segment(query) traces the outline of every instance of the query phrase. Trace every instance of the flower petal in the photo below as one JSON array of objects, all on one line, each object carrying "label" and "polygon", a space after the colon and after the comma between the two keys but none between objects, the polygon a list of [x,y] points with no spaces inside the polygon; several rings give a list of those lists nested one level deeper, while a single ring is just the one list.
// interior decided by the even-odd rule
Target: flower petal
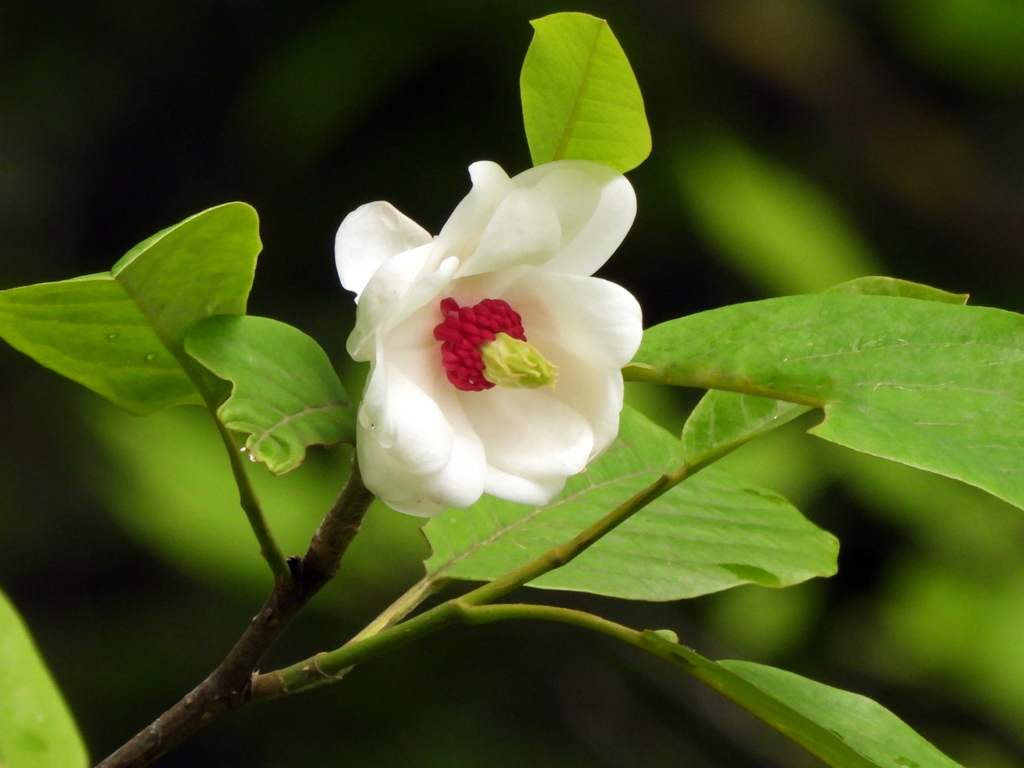
[{"label": "flower petal", "polygon": [[572,475],[582,470],[589,459],[594,445],[594,436],[589,424],[576,410],[554,397],[550,390],[507,389],[496,387],[482,392],[459,392],[459,399],[470,422],[483,443],[488,464],[509,474],[524,478],[543,478]]},{"label": "flower petal", "polygon": [[379,201],[360,206],[346,217],[339,228],[335,241],[335,255],[337,268],[342,285],[358,297],[372,276],[382,264],[396,254],[418,247],[432,241],[430,234],[387,202]]},{"label": "flower petal", "polygon": [[455,209],[438,236],[437,241],[445,256],[455,255],[464,260],[475,251],[486,225],[502,200],[513,188],[508,176],[500,166],[490,161],[481,161],[471,164],[469,171],[473,186],[471,190]]},{"label": "flower petal", "polygon": [[566,349],[597,367],[618,370],[632,359],[642,341],[642,311],[635,297],[619,285],[602,279],[554,272],[540,269],[526,272],[500,295],[522,316],[527,339],[533,341],[531,333],[544,332]]},{"label": "flower petal", "polygon": [[447,285],[458,266],[458,260],[453,257],[445,260],[435,271],[423,274],[433,254],[434,243],[429,243],[418,248],[398,254],[382,264],[371,278],[359,298],[355,326],[347,341],[347,351],[357,361],[370,360],[374,333],[394,326],[407,316],[426,303]]},{"label": "flower petal", "polygon": [[357,449],[364,484],[387,505],[397,511],[416,516],[427,517],[435,515],[448,508],[466,508],[478,500],[484,491],[485,464],[483,448],[471,431],[456,434],[451,457],[448,463],[439,471],[425,475],[414,474],[393,460],[390,454],[380,446],[371,433],[361,426],[357,428]]},{"label": "flower petal", "polygon": [[550,261],[561,241],[561,229],[557,215],[546,197],[533,189],[520,188],[513,190],[501,200],[481,235],[479,244],[475,251],[463,261],[457,274],[462,277],[498,271],[521,265],[538,265]]},{"label": "flower petal", "polygon": [[393,461],[411,473],[422,474],[437,472],[447,464],[451,456],[455,434],[452,427],[436,401],[395,365],[385,361],[383,351],[379,351],[359,411],[359,423],[373,434],[373,439],[387,452]]},{"label": "flower petal", "polygon": [[443,291],[446,297],[453,277],[459,266],[459,260],[455,257],[449,257],[442,261],[435,271],[422,273],[420,277],[414,281],[400,305],[388,320],[384,327],[385,331],[397,327],[415,313],[420,312],[422,321],[429,325],[428,331],[432,331],[434,324],[441,320],[439,312],[440,295]]},{"label": "flower petal", "polygon": [[474,503],[483,492],[486,462],[483,446],[463,412],[455,391],[445,378],[436,343],[422,322],[408,322],[388,335],[378,335],[374,357],[375,361],[359,412],[357,443],[366,486],[392,508],[409,514],[428,516],[450,507],[464,508]]},{"label": "flower petal", "polygon": [[618,285],[598,278],[552,273],[542,268],[523,273],[501,296],[521,313],[527,337],[545,356],[559,367],[559,380],[553,395],[576,409],[589,424],[594,434],[594,445],[590,460],[604,451],[616,437],[623,400],[623,384],[620,368],[633,357],[642,339],[642,312],[634,297]]},{"label": "flower petal", "polygon": [[620,369],[600,368],[574,355],[572,351],[559,348],[558,344],[536,334],[537,344],[552,360],[556,360],[560,366],[558,386],[555,392],[556,397],[573,407],[588,423],[593,433],[593,445],[588,463],[605,451],[617,437],[624,395],[624,385]]},{"label": "flower petal", "polygon": [[425,494],[444,508],[466,508],[476,502],[484,492],[484,486],[486,471],[486,456],[482,443],[458,408],[454,408],[448,412],[456,431],[450,460],[443,468],[424,479],[423,488]]},{"label": "flower petal", "polygon": [[564,487],[567,478],[563,476],[535,479],[520,477],[499,470],[492,466],[487,465],[484,492],[512,502],[537,506],[547,504],[557,496]]},{"label": "flower petal", "polygon": [[613,169],[600,163],[578,160],[563,160],[534,167],[514,177],[511,182],[518,187],[532,187],[546,196],[558,215],[562,231],[562,238],[559,251],[545,266],[547,270],[586,276],[591,275],[606,262],[622,242],[633,222],[636,212],[636,198],[632,187],[625,177]]},{"label": "flower petal", "polygon": [[428,498],[423,491],[423,477],[412,473],[395,462],[367,428],[360,423],[357,427],[357,454],[363,482],[368,489],[394,510],[416,516],[431,516],[443,511],[444,506]]}]

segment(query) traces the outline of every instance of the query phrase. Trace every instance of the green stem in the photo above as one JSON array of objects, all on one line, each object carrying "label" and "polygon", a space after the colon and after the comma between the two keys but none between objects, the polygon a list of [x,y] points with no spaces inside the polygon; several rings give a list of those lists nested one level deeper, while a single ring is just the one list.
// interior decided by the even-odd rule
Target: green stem
[{"label": "green stem", "polygon": [[[458,598],[444,603],[411,619],[389,627],[404,609],[410,610],[429,594],[412,590],[400,599],[401,606],[385,619],[374,623],[346,645],[336,650],[321,653],[285,668],[255,676],[252,685],[252,700],[269,700],[340,679],[351,666],[396,649],[453,623],[460,621],[465,607],[487,604],[546,573],[568,563],[617,526],[694,472],[687,465],[675,472],[667,473],[582,532],[566,544],[553,549],[521,567]],[[429,580],[423,580],[420,590],[429,590]]]},{"label": "green stem", "polygon": [[[458,597],[391,629],[328,654],[320,654],[299,665],[256,677],[253,686],[253,700],[264,700],[285,695],[338,679],[350,666],[406,644],[441,628],[455,624],[476,625],[515,619],[531,619],[568,624],[604,634],[643,650],[697,679],[736,703],[830,765],[853,766],[868,768],[873,765],[844,744],[838,742],[821,726],[809,720],[720,665],[679,644],[673,633],[637,630],[582,611],[543,605],[516,604],[479,605]],[[334,669],[341,655],[345,656],[341,671]]]},{"label": "green stem", "polygon": [[[426,576],[418,582],[386,609],[375,619],[345,644],[348,646],[375,636],[398,623],[419,606],[427,598],[441,589],[448,580]],[[321,677],[323,682],[336,682],[351,670],[352,666],[330,673],[324,672],[319,666],[318,657],[314,657],[305,663],[301,670],[304,676],[314,673]],[[265,676],[258,676],[253,680],[259,691],[253,698],[275,698],[264,693],[272,686],[280,684],[280,680],[273,671]]]},{"label": "green stem", "polygon": [[559,622],[581,627],[608,635],[625,642],[647,649],[643,633],[637,631],[595,615],[581,611],[544,605],[522,604],[472,605],[463,603],[460,607],[462,624],[475,625],[514,619],[529,619]]},{"label": "green stem", "polygon": [[580,627],[604,634],[642,649],[683,670],[722,692],[722,687],[708,668],[717,665],[679,644],[675,634],[667,631],[638,631],[595,615],[581,611],[544,605],[524,604],[471,605],[463,602],[459,606],[461,624],[476,625],[508,620],[527,619],[557,622]]},{"label": "green stem", "polygon": [[643,650],[693,677],[732,701],[829,765],[847,768],[877,768],[877,764],[869,760],[845,743],[842,736],[827,729],[723,666],[678,643],[674,633],[667,631],[636,630],[581,611],[541,605],[518,604],[479,606],[461,605],[461,623],[473,625],[513,619],[528,619],[550,621],[581,627],[613,637]]},{"label": "green stem", "polygon": [[447,580],[426,576],[418,582],[386,609],[375,619],[349,641],[348,645],[376,635],[401,621],[425,600],[443,587]]},{"label": "green stem", "polygon": [[217,429],[227,453],[233,476],[239,495],[239,502],[260,546],[260,552],[272,571],[276,585],[286,585],[291,581],[292,575],[281,550],[276,541],[263,512],[238,448],[230,432],[220,419],[217,412],[219,404],[216,396],[204,380],[202,372],[193,359],[181,349],[174,354],[203,399]]},{"label": "green stem", "polygon": [[292,577],[284,556],[275,539],[264,514],[239,451],[230,432],[218,418],[215,406],[210,406],[211,413],[228,455],[233,475],[239,496],[239,502],[260,545],[260,553],[267,562],[274,575],[275,584],[283,584],[289,582]]},{"label": "green stem", "polygon": [[292,579],[292,574],[267,522],[239,451],[230,432],[221,421],[218,415],[219,400],[203,378],[204,369],[186,353],[183,346],[166,339],[155,323],[155,328],[167,348],[175,357],[201,396],[215,424],[227,452],[232,472],[239,495],[239,502],[260,545],[260,553],[268,564],[274,576],[275,586],[288,585]]},{"label": "green stem", "polygon": [[[568,624],[604,634],[643,650],[698,680],[737,704],[829,765],[850,768],[875,768],[875,765],[842,741],[840,737],[719,664],[680,644],[674,634],[668,631],[639,631],[585,612],[543,605],[522,604],[475,605],[455,598],[436,609],[435,618],[425,621],[430,612],[398,626],[396,630],[408,627],[407,633],[385,643],[380,635],[351,658],[353,664],[381,651],[402,645],[437,629],[454,624],[476,625],[516,619],[540,620]],[[309,661],[293,679],[299,687],[305,681],[328,682],[335,679],[323,665],[325,654]]]}]

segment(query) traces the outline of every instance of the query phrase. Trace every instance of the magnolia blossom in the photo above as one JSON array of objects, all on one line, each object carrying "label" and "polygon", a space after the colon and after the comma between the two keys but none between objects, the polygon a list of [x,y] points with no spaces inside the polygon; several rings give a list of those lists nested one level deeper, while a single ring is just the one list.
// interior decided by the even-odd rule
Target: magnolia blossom
[{"label": "magnolia blossom", "polygon": [[635,194],[625,177],[603,164],[565,160],[538,166],[511,178],[493,162],[478,162],[469,167],[473,186],[435,238],[385,201],[363,205],[345,218],[336,237],[336,261],[342,285],[357,295],[356,325],[346,345],[354,360],[372,363],[358,418],[357,451],[365,485],[396,511],[423,516],[471,505],[484,493],[533,506],[549,502],[562,490],[567,477],[580,472],[615,440],[623,399],[622,369],[641,343],[641,309],[632,295],[620,286],[591,276],[619,246],[636,216]]}]

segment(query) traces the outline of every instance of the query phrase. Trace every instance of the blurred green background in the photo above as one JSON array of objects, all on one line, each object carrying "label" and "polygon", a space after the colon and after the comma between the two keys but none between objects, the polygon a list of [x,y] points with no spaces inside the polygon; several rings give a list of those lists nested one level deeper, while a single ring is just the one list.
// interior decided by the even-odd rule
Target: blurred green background
[{"label": "blurred green background", "polygon": [[[348,363],[343,350],[354,308],[334,275],[332,240],[343,215],[363,202],[384,198],[435,233],[468,187],[467,164],[492,158],[514,174],[529,164],[518,104],[518,72],[532,33],[527,20],[564,9],[607,17],[631,60],[645,95],[656,147],[649,161],[629,175],[640,197],[637,225],[603,274],[639,296],[648,324],[737,301],[814,291],[862,274],[887,274],[973,295],[971,301],[1024,312],[1024,4],[1013,0],[642,0],[568,5],[538,0],[217,1],[0,0],[0,289],[105,270],[134,243],[196,211],[229,200],[246,200],[260,211],[265,246],[249,310],[297,325],[322,342],[355,394],[365,373]],[[98,760],[144,726],[212,669],[259,605],[270,581],[228,483],[228,471],[203,413],[189,407],[135,420],[3,346],[0,357],[0,584],[25,615]],[[727,458],[730,467],[783,493],[842,541],[839,576],[785,590],[748,587],[678,604],[635,604],[558,592],[521,596],[591,610],[637,627],[669,627],[706,656],[764,661],[876,698],[970,768],[1024,767],[1024,513],[955,483],[857,455],[805,436],[799,422]],[[570,627],[523,624],[452,630],[355,670],[342,684],[226,716],[163,760],[162,765],[555,766],[810,766],[816,762],[722,699],[632,651]],[[415,579],[426,548],[413,520],[375,506],[343,572],[266,661],[266,669],[339,644]],[[253,472],[288,553],[299,553],[343,478],[347,455],[318,449],[302,469],[279,480]],[[631,402],[675,430],[698,394],[637,386]]]}]

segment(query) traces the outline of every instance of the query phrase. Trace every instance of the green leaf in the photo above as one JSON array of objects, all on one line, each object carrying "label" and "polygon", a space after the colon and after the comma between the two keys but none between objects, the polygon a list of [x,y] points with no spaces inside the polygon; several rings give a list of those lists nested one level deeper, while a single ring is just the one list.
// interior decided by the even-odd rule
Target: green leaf
[{"label": "green leaf", "polygon": [[695,225],[717,254],[767,293],[778,295],[821,291],[838,282],[878,271],[877,259],[837,201],[832,200],[828,192],[780,164],[761,156],[738,141],[719,138],[691,147],[677,165],[679,184]]},{"label": "green leaf", "polygon": [[957,764],[924,739],[890,711],[869,698],[822,684],[780,669],[744,661],[721,661],[718,665],[732,672],[791,709],[839,736],[852,749],[875,765],[888,767],[893,765],[905,768],[956,768]]},{"label": "green leaf", "polygon": [[638,380],[739,392],[825,408],[826,420],[810,431],[823,438],[860,451],[962,480],[1024,508],[1024,429],[1024,317],[1000,310],[891,297],[831,294],[782,298],[722,308],[661,324],[648,330],[634,362],[624,369],[625,376]]},{"label": "green leaf", "polygon": [[[744,483],[716,467],[702,471],[660,497],[570,563],[531,582],[531,586],[591,592],[630,599],[673,600],[709,593],[745,583],[783,586],[836,572],[837,540],[808,522],[783,497]],[[431,577],[482,580],[494,579],[563,543],[656,480],[664,472],[677,470],[683,463],[681,443],[629,407],[623,412],[619,438],[607,453],[567,483],[566,489],[554,502],[535,509],[487,497],[466,510],[448,510],[423,526],[434,553],[425,565]]]},{"label": "green leaf", "polygon": [[580,159],[602,162],[622,172],[635,168],[646,159],[651,149],[651,138],[640,90],[627,58],[606,21],[583,13],[556,13],[531,22],[535,32],[524,62],[520,82],[525,128],[534,166],[560,159]]},{"label": "green leaf", "polygon": [[41,364],[89,388],[135,415],[145,415],[172,405],[204,402],[193,381],[182,367],[184,333],[194,322],[214,314],[244,314],[260,245],[256,212],[244,203],[230,203],[206,210],[141,242],[119,260],[110,273],[0,291],[0,337]]},{"label": "green leaf", "polygon": [[780,669],[744,661],[721,661],[720,665],[810,720],[822,725],[845,741],[847,745],[876,765],[888,767],[894,765],[903,768],[956,768],[958,764],[943,754],[890,711],[869,698],[822,684]]},{"label": "green leaf", "polygon": [[89,763],[84,745],[65,703],[37,650],[26,627],[5,595],[0,591],[0,766],[7,768],[86,768]]},{"label": "green leaf", "polygon": [[957,763],[948,758],[887,709],[865,697],[825,685],[779,669],[742,661],[713,662],[685,647],[674,643],[668,633],[647,631],[643,637],[660,655],[712,687],[803,747],[829,765],[838,768],[959,768]]},{"label": "green leaf", "polygon": [[185,344],[188,353],[217,376],[233,383],[232,395],[217,409],[217,416],[228,429],[248,434],[246,449],[252,459],[266,463],[271,472],[278,475],[292,470],[304,461],[306,447],[314,444],[331,445],[344,441],[354,444],[354,414],[345,391],[326,354],[315,340],[292,326],[263,317],[228,315],[217,315],[197,323],[187,334]]},{"label": "green leaf", "polygon": [[0,334],[11,346],[52,370],[89,388],[131,413],[144,415],[172,405],[203,402],[200,395],[173,355],[168,351],[123,287],[109,275],[103,274],[54,283],[47,283],[0,291]]},{"label": "green leaf", "polygon": [[262,247],[258,230],[258,218],[254,209],[245,203],[233,202],[208,209],[156,234],[134,247],[114,265],[110,273],[125,288],[156,331],[172,351],[180,350],[185,332],[199,320],[217,314],[245,314],[248,295],[252,287],[257,257]]},{"label": "green leaf", "polygon": [[[758,436],[782,426],[809,411],[811,407],[770,399],[719,390],[710,390],[702,399],[686,421],[682,434],[685,455],[689,463],[702,455],[711,460],[719,458]],[[871,276],[859,278],[831,287],[824,292],[854,295],[877,295],[913,298],[962,305],[966,303],[968,295],[954,294],[924,285],[893,278]]]}]

